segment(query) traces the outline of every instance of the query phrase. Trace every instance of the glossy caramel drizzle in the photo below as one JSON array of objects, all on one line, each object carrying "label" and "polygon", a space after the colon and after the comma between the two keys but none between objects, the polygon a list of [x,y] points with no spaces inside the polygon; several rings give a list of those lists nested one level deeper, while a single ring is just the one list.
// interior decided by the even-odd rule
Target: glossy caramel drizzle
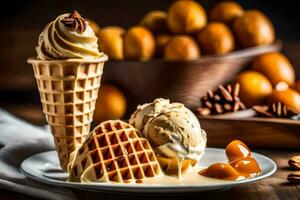
[{"label": "glossy caramel drizzle", "polygon": [[236,139],[226,146],[226,154],[228,159],[228,163],[216,163],[203,170],[200,171],[199,174],[205,176],[213,178],[221,179],[226,180],[237,180],[255,176],[261,173],[261,170],[257,161],[253,158],[251,153],[248,147],[242,142]]}]

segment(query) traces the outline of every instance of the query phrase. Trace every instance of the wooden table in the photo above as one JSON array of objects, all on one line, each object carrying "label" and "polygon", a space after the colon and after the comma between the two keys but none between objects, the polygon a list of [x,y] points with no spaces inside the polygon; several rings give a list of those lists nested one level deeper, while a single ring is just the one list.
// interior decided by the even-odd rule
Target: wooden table
[{"label": "wooden table", "polygon": [[[271,199],[278,200],[276,199],[289,200],[300,199],[300,185],[293,185],[288,182],[286,178],[291,171],[289,170],[287,162],[290,157],[300,153],[299,151],[287,151],[259,149],[254,149],[255,152],[261,153],[271,158],[276,162],[278,169],[276,173],[271,177],[255,183],[238,186],[226,191],[209,193],[196,193],[179,195],[161,196],[152,197],[148,194],[144,196],[132,196],[113,194],[109,194],[89,192],[85,192],[77,190],[72,190],[79,199],[99,199],[103,200],[110,199],[117,199],[115,200],[124,199],[132,200],[151,199],[180,199],[215,199],[230,200],[234,199],[245,200]],[[6,108],[10,111],[28,120],[38,124],[44,122],[44,118],[39,108],[33,105],[7,105]],[[0,190],[0,199],[3,200],[9,199],[10,200],[35,200],[34,198],[20,194],[4,190]]]}]

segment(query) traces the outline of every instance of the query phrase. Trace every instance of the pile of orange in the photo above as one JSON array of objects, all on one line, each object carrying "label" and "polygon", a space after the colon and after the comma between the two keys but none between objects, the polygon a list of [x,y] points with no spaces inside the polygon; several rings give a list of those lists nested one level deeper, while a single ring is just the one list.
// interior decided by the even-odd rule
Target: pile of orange
[{"label": "pile of orange", "polygon": [[300,112],[300,80],[296,81],[294,68],[290,62],[282,53],[278,52],[270,52],[262,55],[258,57],[252,62],[251,69],[247,71],[243,72],[236,77],[236,82],[240,83],[241,87],[241,98],[244,103],[249,107],[254,105],[271,104],[275,102],[281,102],[293,109]]},{"label": "pile of orange", "polygon": [[156,57],[168,60],[191,60],[200,58],[203,55],[222,55],[228,53],[237,49],[269,44],[273,42],[275,38],[274,28],[268,17],[258,10],[244,10],[237,2],[231,1],[220,2],[214,6],[207,12],[197,1],[189,0],[179,0],[173,2],[166,11],[158,10],[154,10],[147,13],[142,17],[137,25],[130,27],[127,31],[118,26],[111,26],[100,28],[93,22],[90,23],[94,29],[99,39],[99,48],[109,56],[111,60],[134,60],[145,61]]}]

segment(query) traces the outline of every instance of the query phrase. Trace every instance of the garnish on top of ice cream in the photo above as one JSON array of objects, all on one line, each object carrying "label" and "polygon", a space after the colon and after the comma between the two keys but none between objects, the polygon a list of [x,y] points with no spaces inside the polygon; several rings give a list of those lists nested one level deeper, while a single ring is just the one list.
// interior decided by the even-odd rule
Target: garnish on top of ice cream
[{"label": "garnish on top of ice cream", "polygon": [[[154,147],[161,165],[168,165],[166,166],[162,166],[166,173],[171,173],[176,171],[180,177],[182,169],[187,169],[185,161],[191,161],[189,165],[193,165],[200,160],[204,152],[206,145],[206,135],[205,130],[201,129],[199,121],[193,113],[182,104],[178,103],[170,103],[170,101],[165,99],[157,99],[152,102],[138,107],[137,109],[132,115],[129,122],[143,133],[144,137],[146,137]],[[178,165],[176,167],[172,166],[174,163]]]},{"label": "garnish on top of ice cream", "polygon": [[103,54],[99,52],[98,47],[97,38],[93,30],[86,20],[76,11],[74,11],[71,13],[63,14],[59,16],[53,21],[48,24],[40,35],[39,38],[38,45],[36,49],[38,55],[38,59],[46,60],[57,59],[67,59],[71,58],[90,59],[95,59],[101,57]]}]

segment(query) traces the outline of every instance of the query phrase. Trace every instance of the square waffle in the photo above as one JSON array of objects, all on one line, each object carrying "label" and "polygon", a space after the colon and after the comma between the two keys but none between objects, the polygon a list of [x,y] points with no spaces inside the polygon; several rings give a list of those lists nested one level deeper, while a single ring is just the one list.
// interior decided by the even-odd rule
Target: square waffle
[{"label": "square waffle", "polygon": [[156,157],[147,139],[143,138],[139,131],[129,124],[119,120],[109,120],[102,123],[93,130],[87,137],[84,143],[78,147],[72,156],[70,163],[68,167],[71,181],[92,182],[116,182],[120,183],[137,182],[135,183],[143,182],[143,179],[150,177],[155,177],[161,175],[161,170]]}]

